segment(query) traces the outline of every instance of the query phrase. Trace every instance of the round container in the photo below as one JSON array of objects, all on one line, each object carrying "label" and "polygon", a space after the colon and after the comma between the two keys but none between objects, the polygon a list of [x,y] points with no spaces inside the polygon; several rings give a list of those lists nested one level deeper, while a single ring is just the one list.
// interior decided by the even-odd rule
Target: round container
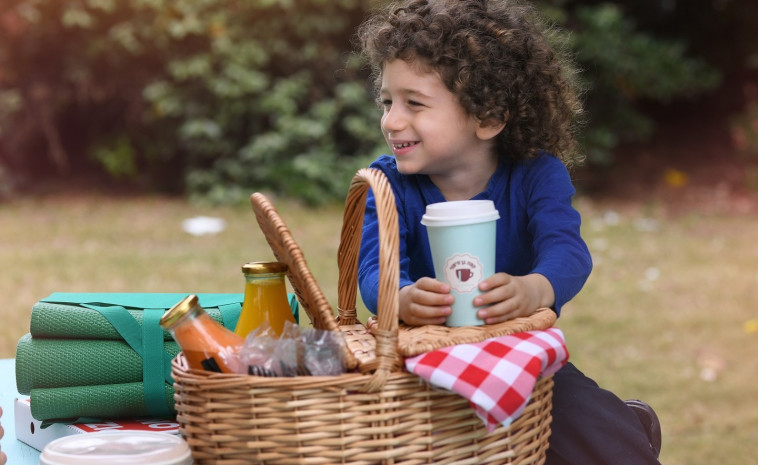
[{"label": "round container", "polygon": [[40,455],[39,465],[135,465],[139,464],[162,465],[189,465],[193,463],[188,445],[182,437],[166,433],[142,431],[106,431],[102,432],[68,436],[57,439],[47,444]]},{"label": "round container", "polygon": [[446,319],[446,326],[482,326],[485,322],[477,317],[477,308],[472,304],[475,297],[481,293],[478,289],[479,283],[495,273],[496,253],[496,224],[499,214],[491,200],[469,200],[467,201],[453,201],[429,204],[420,222],[426,226],[433,263],[437,279],[450,285],[455,300],[452,306],[452,312]]}]

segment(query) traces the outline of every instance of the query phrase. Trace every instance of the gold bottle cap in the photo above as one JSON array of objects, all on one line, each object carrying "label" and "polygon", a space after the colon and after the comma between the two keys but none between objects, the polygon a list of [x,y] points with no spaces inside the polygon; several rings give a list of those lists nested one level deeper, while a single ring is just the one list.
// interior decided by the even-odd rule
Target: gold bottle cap
[{"label": "gold bottle cap", "polygon": [[168,330],[172,328],[185,317],[191,313],[192,313],[195,308],[198,308],[198,297],[192,293],[176,304],[174,306],[164,313],[159,322],[161,327]]},{"label": "gold bottle cap", "polygon": [[274,274],[285,273],[288,267],[285,263],[279,262],[252,262],[242,265],[242,272],[247,275],[250,274]]}]

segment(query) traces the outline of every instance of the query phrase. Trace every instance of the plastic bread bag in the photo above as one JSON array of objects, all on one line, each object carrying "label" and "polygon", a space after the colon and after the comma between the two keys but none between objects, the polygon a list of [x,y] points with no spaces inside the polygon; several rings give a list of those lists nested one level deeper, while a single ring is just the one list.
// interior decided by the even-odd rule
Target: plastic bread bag
[{"label": "plastic bread bag", "polygon": [[343,333],[313,329],[302,329],[296,324],[285,322],[284,328],[279,338],[267,323],[249,333],[239,353],[239,373],[260,376],[280,376],[287,377],[312,375],[317,376],[334,376],[345,372],[344,349],[345,342]]},{"label": "plastic bread bag", "polygon": [[334,376],[345,372],[345,364],[343,348],[345,344],[344,335],[340,332],[336,332],[314,329],[303,332],[303,341],[305,348],[303,362],[306,370],[313,376]]},{"label": "plastic bread bag", "polygon": [[309,331],[302,331],[298,325],[290,322],[285,322],[282,334],[275,348],[272,361],[274,368],[278,375],[290,377],[295,376],[305,376],[310,374],[303,365],[304,353],[303,335]]},{"label": "plastic bread bag", "polygon": [[275,368],[274,363],[274,354],[279,343],[279,340],[273,330],[268,323],[263,323],[262,325],[249,333],[242,347],[239,352],[239,366],[238,373],[259,376],[278,376],[278,372]]},{"label": "plastic bread bag", "polygon": [[332,376],[342,374],[345,370],[345,364],[343,354],[344,337],[341,333],[315,329],[302,329],[295,324],[285,323],[285,327],[274,354],[275,366],[279,368],[281,376]]}]

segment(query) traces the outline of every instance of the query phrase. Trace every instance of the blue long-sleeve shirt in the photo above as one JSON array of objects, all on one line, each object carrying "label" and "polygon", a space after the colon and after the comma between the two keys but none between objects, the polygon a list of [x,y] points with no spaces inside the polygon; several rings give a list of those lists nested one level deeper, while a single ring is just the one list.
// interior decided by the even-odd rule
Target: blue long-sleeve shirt
[{"label": "blue long-sleeve shirt", "polygon": [[[537,158],[524,162],[502,161],[488,183],[486,190],[472,198],[493,201],[501,217],[497,222],[496,271],[518,276],[537,273],[546,277],[552,285],[555,295],[554,310],[560,315],[561,307],[581,290],[592,269],[591,255],[580,233],[581,216],[573,207],[571,201],[575,191],[568,172],[562,162],[554,156],[544,153]],[[400,240],[400,288],[412,284],[421,277],[435,277],[425,226],[420,223],[427,204],[446,201],[441,192],[426,175],[404,175],[398,172],[394,157],[384,155],[369,165],[384,172],[392,186],[397,206]],[[377,219],[373,195],[369,192],[363,228],[358,276],[361,296],[368,309],[376,313],[379,281]]]}]

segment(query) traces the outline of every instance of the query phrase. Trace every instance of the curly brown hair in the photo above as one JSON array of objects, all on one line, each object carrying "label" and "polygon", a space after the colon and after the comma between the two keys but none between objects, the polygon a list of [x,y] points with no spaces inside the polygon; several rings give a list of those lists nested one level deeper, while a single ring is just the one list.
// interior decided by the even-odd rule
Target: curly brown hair
[{"label": "curly brown hair", "polygon": [[358,37],[363,54],[372,66],[377,92],[380,86],[382,65],[398,58],[436,71],[448,89],[456,95],[467,112],[482,121],[506,122],[506,126],[497,139],[498,154],[518,161],[536,157],[540,149],[548,151],[570,166],[580,161],[575,132],[582,110],[575,83],[572,63],[563,52],[550,44],[550,33],[533,6],[510,0],[407,0],[400,3],[393,3],[364,22],[358,29]]}]

